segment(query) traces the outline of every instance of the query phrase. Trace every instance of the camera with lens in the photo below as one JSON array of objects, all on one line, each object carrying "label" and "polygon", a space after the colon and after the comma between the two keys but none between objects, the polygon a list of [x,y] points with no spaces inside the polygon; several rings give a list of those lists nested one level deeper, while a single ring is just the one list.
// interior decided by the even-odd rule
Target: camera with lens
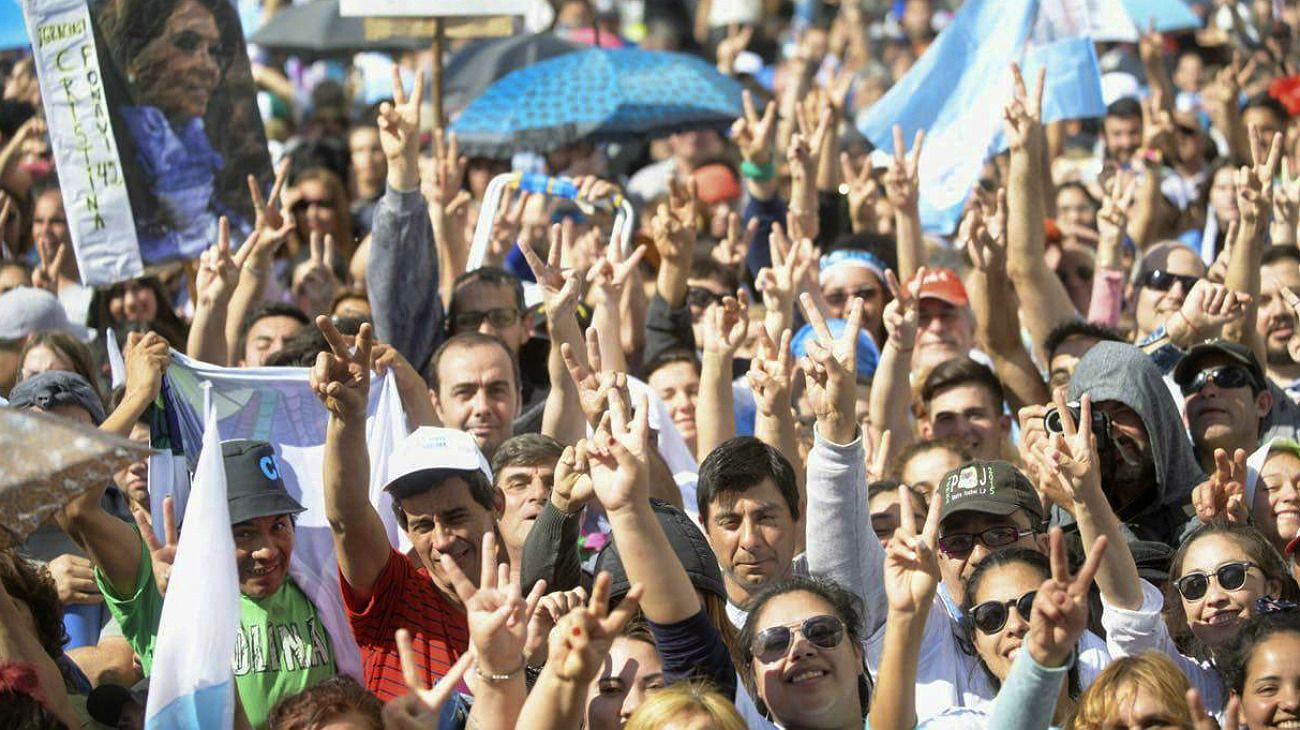
[{"label": "camera with lens", "polygon": [[[1112,447],[1111,421],[1108,414],[1094,407],[1091,412],[1091,430],[1095,438],[1098,454],[1106,454]],[[1065,431],[1060,410],[1055,406],[1050,406],[1044,416],[1046,431],[1050,434],[1064,434]],[[1077,428],[1082,428],[1080,403],[1076,401],[1065,404]]]}]

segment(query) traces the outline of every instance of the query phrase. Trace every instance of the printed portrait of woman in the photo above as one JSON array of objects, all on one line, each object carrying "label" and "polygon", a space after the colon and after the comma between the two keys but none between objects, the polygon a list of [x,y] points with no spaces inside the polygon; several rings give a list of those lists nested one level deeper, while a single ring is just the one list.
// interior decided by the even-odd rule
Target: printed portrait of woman
[{"label": "printed portrait of woman", "polygon": [[231,219],[232,233],[247,231],[253,217],[245,180],[248,173],[269,181],[270,165],[242,33],[234,6],[227,0],[104,0],[91,10],[96,19],[97,38],[110,108],[142,254],[146,265],[179,258],[195,258],[216,239],[217,219],[224,215]]}]

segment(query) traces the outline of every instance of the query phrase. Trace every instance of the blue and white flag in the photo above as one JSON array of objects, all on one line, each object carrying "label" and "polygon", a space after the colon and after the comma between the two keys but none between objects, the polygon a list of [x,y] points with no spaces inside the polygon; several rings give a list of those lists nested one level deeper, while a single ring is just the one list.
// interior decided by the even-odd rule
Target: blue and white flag
[{"label": "blue and white flag", "polygon": [[1090,39],[1087,0],[968,0],[910,71],[859,119],[859,128],[878,150],[893,153],[892,127],[899,124],[909,145],[917,130],[925,129],[926,136],[920,160],[920,213],[925,230],[946,235],[956,228],[964,204],[989,157],[1006,145],[1002,139],[1002,111],[1012,94],[1011,62],[1019,62],[1030,85],[1041,67],[1047,68],[1043,121],[1104,116],[1096,52]]},{"label": "blue and white flag", "polygon": [[226,730],[232,726],[235,708],[235,689],[232,660],[240,617],[238,575],[228,509],[226,477],[217,426],[216,410],[209,401],[206,409],[203,442],[188,507],[188,518],[181,533],[160,620],[146,711],[145,730]]}]

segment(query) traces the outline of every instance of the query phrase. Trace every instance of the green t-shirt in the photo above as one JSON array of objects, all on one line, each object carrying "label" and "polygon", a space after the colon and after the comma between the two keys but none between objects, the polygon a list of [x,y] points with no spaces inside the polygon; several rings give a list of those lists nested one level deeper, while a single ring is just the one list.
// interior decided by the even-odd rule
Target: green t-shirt
[{"label": "green t-shirt", "polygon": [[[242,705],[251,724],[256,728],[264,727],[270,710],[279,699],[296,694],[338,673],[332,647],[314,606],[292,580],[286,580],[275,594],[265,599],[257,600],[240,595],[240,622],[233,661],[234,674]],[[129,595],[116,594],[97,568],[96,579],[111,613],[118,620],[125,638],[139,657],[146,675],[150,674],[163,601],[157,589],[148,552],[142,539],[140,564],[135,580],[135,591]]]}]

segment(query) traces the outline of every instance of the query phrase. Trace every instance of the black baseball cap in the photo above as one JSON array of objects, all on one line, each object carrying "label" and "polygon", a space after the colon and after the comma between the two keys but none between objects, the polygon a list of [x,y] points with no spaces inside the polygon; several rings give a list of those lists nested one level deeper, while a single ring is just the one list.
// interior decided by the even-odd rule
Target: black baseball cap
[{"label": "black baseball cap", "polygon": [[103,404],[88,381],[78,373],[66,371],[52,370],[37,374],[18,383],[10,392],[9,406],[22,411],[37,407],[45,411],[68,405],[80,407],[89,414],[94,425],[101,425],[105,418]]},{"label": "black baseball cap", "polygon": [[998,460],[988,461],[976,460],[967,463],[947,473],[940,481],[938,491],[942,498],[940,521],[946,521],[950,515],[960,512],[975,512],[1007,517],[1021,508],[1033,516],[1040,524],[1045,517],[1042,503],[1034,487],[1025,475],[1009,462]]},{"label": "black baseball cap", "polygon": [[[660,500],[651,500],[652,509],[667,537],[676,558],[685,569],[694,587],[698,590],[713,594],[725,600],[727,595],[721,571],[716,557],[700,529],[684,511]],[[597,575],[604,570],[611,575],[610,597],[616,599],[625,595],[632,587],[618,552],[616,541],[611,541],[597,556],[595,570]]]},{"label": "black baseball cap", "polygon": [[1200,365],[1209,355],[1223,355],[1235,363],[1247,368],[1254,382],[1256,392],[1268,389],[1268,381],[1264,372],[1250,348],[1239,343],[1221,339],[1195,344],[1188,349],[1173,371],[1173,377],[1176,384],[1183,387],[1190,383],[1201,370]]},{"label": "black baseball cap", "polygon": [[244,440],[222,441],[222,454],[227,480],[227,497],[231,525],[262,517],[286,514],[296,514],[306,511],[304,507],[288,493],[280,473],[280,466],[272,447],[266,441]]}]

